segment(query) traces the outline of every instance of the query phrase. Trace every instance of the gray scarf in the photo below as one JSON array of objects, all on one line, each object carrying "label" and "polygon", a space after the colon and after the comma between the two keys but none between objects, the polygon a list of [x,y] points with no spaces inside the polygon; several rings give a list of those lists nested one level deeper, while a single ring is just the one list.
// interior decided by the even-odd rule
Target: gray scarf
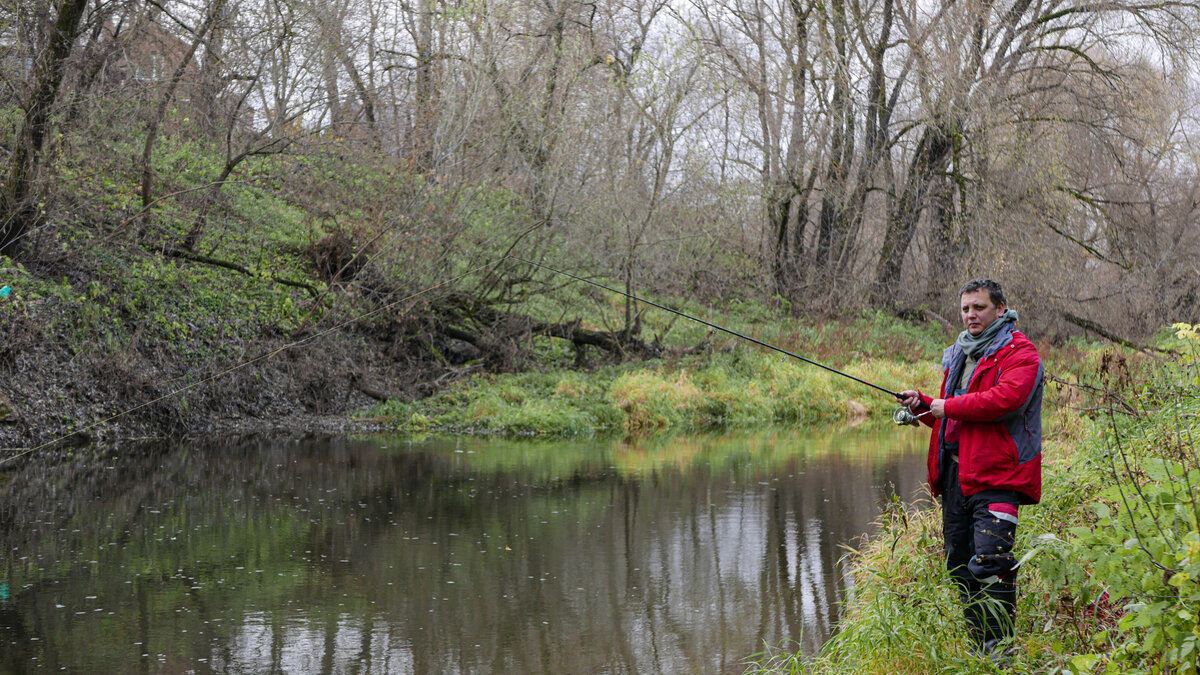
[{"label": "gray scarf", "polygon": [[998,317],[977,336],[973,336],[966,330],[962,331],[955,342],[966,354],[971,360],[978,360],[984,353],[994,339],[1007,325],[1016,321],[1018,317],[1017,311],[1008,308],[1005,313]]}]

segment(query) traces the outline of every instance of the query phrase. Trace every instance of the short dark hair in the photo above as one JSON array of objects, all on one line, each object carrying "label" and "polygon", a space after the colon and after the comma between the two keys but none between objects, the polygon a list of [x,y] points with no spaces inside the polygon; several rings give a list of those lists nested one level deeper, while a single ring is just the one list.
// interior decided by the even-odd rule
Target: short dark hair
[{"label": "short dark hair", "polygon": [[1004,292],[999,282],[989,278],[976,278],[963,285],[959,293],[960,297],[965,294],[974,292],[983,289],[987,290],[991,301],[994,305],[1007,304]]}]

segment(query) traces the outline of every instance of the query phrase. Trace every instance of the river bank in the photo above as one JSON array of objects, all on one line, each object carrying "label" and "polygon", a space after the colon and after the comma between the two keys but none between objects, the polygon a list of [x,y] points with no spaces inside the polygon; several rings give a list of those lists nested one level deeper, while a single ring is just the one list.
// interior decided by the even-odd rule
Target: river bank
[{"label": "river bank", "polygon": [[[439,320],[435,307],[415,306],[404,312],[358,293],[356,285],[325,285],[317,298],[266,278],[231,275],[220,269],[98,249],[75,256],[68,267],[28,271],[11,263],[13,292],[0,303],[0,458],[26,452],[55,453],[92,442],[149,437],[167,438],[276,429],[343,431],[380,429],[437,430],[464,433],[563,435],[618,431],[640,434],[674,426],[695,428],[768,422],[855,424],[867,418],[887,418],[895,404],[884,394],[815,367],[741,343],[736,338],[715,339],[695,325],[675,325],[665,313],[646,314],[645,331],[656,335],[656,354],[615,355],[595,349],[587,359],[581,346],[528,330],[509,342],[503,360],[482,353],[453,355],[454,344],[438,342],[420,327]],[[929,366],[945,338],[939,327],[913,324],[878,311],[852,319],[813,323],[750,303],[730,304],[717,319],[750,334],[892,388],[932,386],[937,370]],[[591,324],[604,325],[623,310],[619,302],[586,303],[569,294],[560,301]]]},{"label": "river bank", "polygon": [[[734,344],[729,353],[607,367],[587,373],[560,370],[486,377],[459,382],[432,397],[408,403],[385,403],[363,414],[366,418],[411,431],[433,429],[463,433],[487,433],[555,436],[610,431],[638,434],[670,428],[697,428],[773,424],[852,426],[870,420],[888,420],[897,404],[890,397],[854,380],[790,359]],[[845,365],[847,375],[863,380],[883,382],[891,388],[919,387],[928,390],[936,385],[937,370],[926,364],[864,359]]]},{"label": "river bank", "polygon": [[368,430],[378,425],[349,415],[375,401],[361,390],[376,382],[388,382],[392,390],[419,397],[427,385],[421,369],[379,356],[382,346],[351,331],[316,333],[292,339],[269,327],[221,345],[203,339],[180,341],[159,339],[141,326],[90,334],[86,304],[49,296],[13,297],[0,323],[0,366],[4,414],[0,429],[0,458],[35,448],[43,456],[53,456],[85,444],[137,438],[166,438],[273,430],[302,431],[337,431]]}]

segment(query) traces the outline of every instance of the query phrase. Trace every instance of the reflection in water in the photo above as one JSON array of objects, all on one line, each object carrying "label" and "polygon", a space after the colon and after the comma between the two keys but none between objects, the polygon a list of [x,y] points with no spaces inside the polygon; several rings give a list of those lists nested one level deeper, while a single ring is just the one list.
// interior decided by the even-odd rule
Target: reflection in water
[{"label": "reflection in water", "polygon": [[783,431],[625,441],[549,442],[375,437],[281,443],[260,441],[133,449],[53,467],[26,466],[0,475],[0,663],[0,672],[20,672],[33,668],[118,672],[346,672],[381,673],[507,672],[740,673],[745,656],[790,639],[812,652],[827,638],[837,622],[838,600],[851,590],[841,547],[869,529],[880,502],[894,492],[910,497],[923,477],[918,435],[890,429],[814,438]]}]

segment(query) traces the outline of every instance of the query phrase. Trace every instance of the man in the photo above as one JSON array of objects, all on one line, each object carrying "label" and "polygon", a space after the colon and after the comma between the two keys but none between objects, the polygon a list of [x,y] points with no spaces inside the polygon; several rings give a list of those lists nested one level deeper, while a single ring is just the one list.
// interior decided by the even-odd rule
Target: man
[{"label": "man", "polygon": [[992,279],[974,279],[960,289],[960,310],[965,329],[944,353],[942,363],[944,378],[939,399],[911,390],[902,391],[897,399],[932,428],[928,457],[928,480],[935,494],[942,498],[946,564],[957,584],[976,651],[999,661],[1006,657],[1002,643],[1014,635],[1017,563],[1012,552],[1020,505],[1038,503],[1041,492],[1041,408],[1043,385],[1043,368],[1037,350],[1029,339],[1013,328],[1018,313],[1008,308],[1001,285]]}]

